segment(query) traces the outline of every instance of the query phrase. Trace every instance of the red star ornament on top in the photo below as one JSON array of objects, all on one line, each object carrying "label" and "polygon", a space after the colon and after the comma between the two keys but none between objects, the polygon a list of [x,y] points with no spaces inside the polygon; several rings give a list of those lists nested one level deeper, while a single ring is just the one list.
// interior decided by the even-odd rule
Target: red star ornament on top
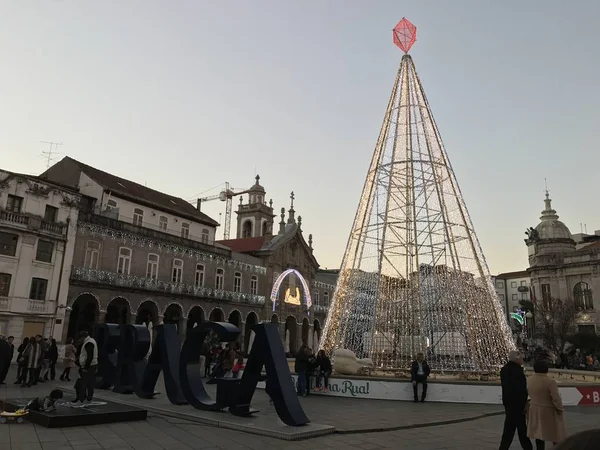
[{"label": "red star ornament on top", "polygon": [[398,46],[404,53],[408,53],[410,49],[414,44],[416,40],[416,26],[409,21],[405,18],[402,18],[400,22],[396,26],[393,30],[393,40],[396,46]]}]

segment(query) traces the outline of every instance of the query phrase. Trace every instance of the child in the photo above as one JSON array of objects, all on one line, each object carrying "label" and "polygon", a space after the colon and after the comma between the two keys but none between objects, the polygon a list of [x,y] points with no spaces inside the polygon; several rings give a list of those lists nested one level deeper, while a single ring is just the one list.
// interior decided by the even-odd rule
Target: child
[{"label": "child", "polygon": [[45,397],[39,397],[32,400],[26,405],[24,409],[30,411],[40,411],[47,412],[52,411],[56,409],[56,402],[64,397],[62,391],[56,389],[51,391],[49,395]]},{"label": "child", "polygon": [[238,377],[238,373],[245,368],[244,361],[243,357],[238,357],[238,358],[232,369],[233,377],[233,378],[237,378]]}]

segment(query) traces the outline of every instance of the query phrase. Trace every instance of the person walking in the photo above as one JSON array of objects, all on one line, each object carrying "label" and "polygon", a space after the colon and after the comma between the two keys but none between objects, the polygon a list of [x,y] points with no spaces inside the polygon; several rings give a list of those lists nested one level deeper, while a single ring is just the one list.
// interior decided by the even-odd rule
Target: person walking
[{"label": "person walking", "polygon": [[536,450],[545,450],[545,441],[552,442],[555,444],[563,440],[566,436],[564,421],[564,410],[562,401],[556,381],[548,377],[548,363],[544,361],[536,361],[534,364],[534,374],[529,378],[527,383],[529,395],[531,399],[529,407],[527,433],[529,438],[535,439],[536,443]]},{"label": "person walking", "polygon": [[416,360],[412,362],[411,371],[411,380],[413,387],[414,401],[415,403],[419,402],[418,391],[418,384],[422,384],[422,393],[420,401],[425,402],[428,387],[427,380],[431,372],[430,368],[424,358],[424,353],[418,353]]},{"label": "person walking", "polygon": [[77,350],[74,344],[73,338],[68,338],[67,343],[65,346],[65,354],[63,360],[64,367],[63,372],[60,377],[60,381],[71,381],[70,376],[70,372],[72,368],[76,367],[75,361],[76,361]]},{"label": "person walking", "polygon": [[45,381],[48,381],[48,375],[50,376],[50,380],[54,382],[56,375],[56,366],[58,358],[58,349],[57,344],[55,339],[50,339],[50,345],[47,351],[46,356],[49,362],[49,373],[47,372],[45,376]]},{"label": "person walking", "polygon": [[25,351],[28,347],[30,339],[29,337],[25,337],[22,342],[19,346],[17,350],[18,355],[17,356],[17,376],[16,380],[14,384],[23,384],[26,382],[27,370],[27,359],[23,356]]},{"label": "person walking", "polygon": [[98,347],[96,341],[91,337],[87,331],[81,331],[79,337],[82,342],[81,349],[79,353],[77,362],[80,368],[80,376],[79,385],[77,391],[77,396],[74,402],[72,402],[72,406],[78,406],[88,404],[93,400],[94,388],[98,362]]},{"label": "person walking", "polygon": [[0,385],[5,384],[5,380],[11,365],[14,354],[14,344],[13,346],[14,336],[9,336],[6,340],[2,340],[2,360],[0,363]]},{"label": "person walking", "polygon": [[[38,335],[31,338],[28,345],[23,354],[23,356],[26,360],[26,369],[27,371],[22,384],[21,387],[30,387],[33,385],[37,385],[39,377],[39,372],[41,365],[43,356],[42,343],[42,335]],[[28,380],[26,379],[28,374]]]},{"label": "person walking", "polygon": [[527,436],[526,409],[528,395],[527,388],[527,380],[523,370],[523,355],[518,351],[511,351],[509,354],[509,362],[502,368],[500,373],[502,390],[502,400],[505,410],[505,416],[504,427],[499,450],[509,450],[514,438],[515,431],[517,431],[520,443],[524,450],[534,450],[530,440]]}]

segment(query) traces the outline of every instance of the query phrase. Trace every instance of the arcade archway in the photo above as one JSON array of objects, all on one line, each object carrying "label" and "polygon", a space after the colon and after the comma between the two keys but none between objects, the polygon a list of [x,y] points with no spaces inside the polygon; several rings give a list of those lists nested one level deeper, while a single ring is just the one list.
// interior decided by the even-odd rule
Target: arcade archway
[{"label": "arcade archway", "polygon": [[255,312],[250,312],[246,318],[244,342],[244,348],[246,352],[249,352],[251,343],[253,342],[254,334],[251,328],[258,323],[258,317]]},{"label": "arcade archway", "polygon": [[286,319],[285,326],[284,347],[286,352],[292,355],[295,355],[297,348],[297,323],[296,318],[292,316],[288,316]]},{"label": "arcade archway", "polygon": [[136,320],[136,324],[145,324],[147,327],[151,322],[154,326],[158,324],[159,313],[157,305],[152,301],[148,300],[140,304],[137,311]]},{"label": "arcade archway", "polygon": [[69,318],[69,324],[67,336],[68,337],[76,338],[80,331],[87,331],[92,334],[94,325],[98,322],[99,314],[99,304],[97,298],[93,295],[89,293],[85,293],[78,296],[73,303]]},{"label": "arcade archway", "polygon": [[110,324],[116,324],[123,325],[129,323],[130,309],[129,303],[126,298],[120,297],[116,297],[110,301],[107,307],[105,319],[105,323]]},{"label": "arcade archway", "polygon": [[183,310],[180,304],[172,303],[166,309],[164,313],[164,318],[163,320],[164,324],[171,324],[176,325],[178,332],[181,330],[181,325],[183,318]]},{"label": "arcade archway", "polygon": [[187,326],[186,330],[188,334],[196,327],[201,325],[205,319],[205,314],[203,309],[199,306],[193,306],[188,315],[188,319]]},{"label": "arcade archway", "polygon": [[214,322],[223,322],[224,320],[224,313],[222,309],[218,308],[214,308],[211,312],[209,317],[209,321]]}]

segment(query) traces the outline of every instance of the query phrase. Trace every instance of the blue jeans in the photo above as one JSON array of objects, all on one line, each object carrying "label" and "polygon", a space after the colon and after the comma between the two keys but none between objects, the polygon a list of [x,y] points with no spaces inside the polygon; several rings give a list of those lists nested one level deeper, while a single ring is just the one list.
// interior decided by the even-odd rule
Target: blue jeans
[{"label": "blue jeans", "polygon": [[304,371],[300,371],[302,372],[297,372],[297,392],[298,394],[302,394],[306,393],[306,372]]}]

